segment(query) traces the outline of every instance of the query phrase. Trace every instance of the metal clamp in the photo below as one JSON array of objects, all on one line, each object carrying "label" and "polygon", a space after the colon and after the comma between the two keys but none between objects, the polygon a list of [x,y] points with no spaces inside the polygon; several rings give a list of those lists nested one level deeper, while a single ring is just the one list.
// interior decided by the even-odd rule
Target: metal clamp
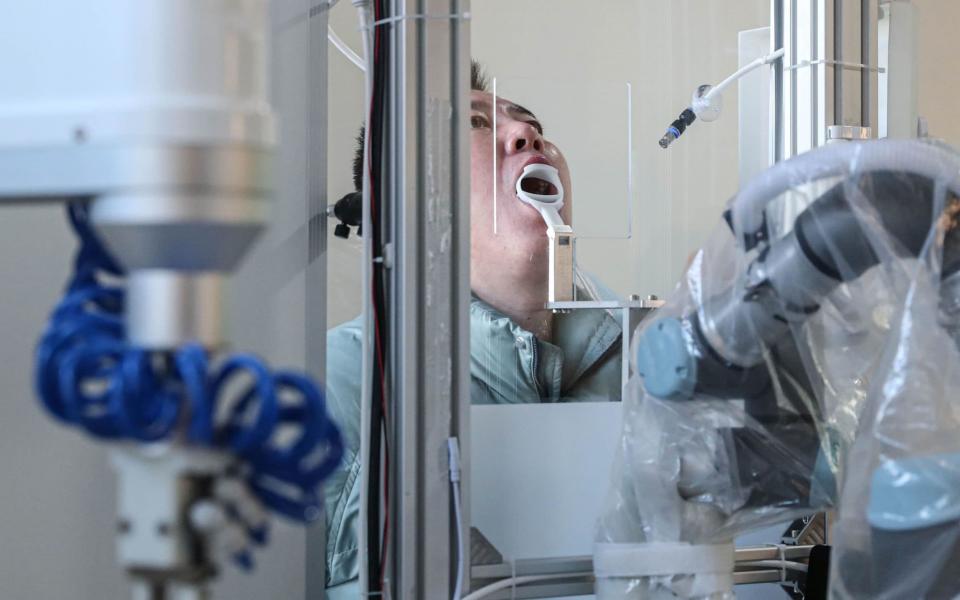
[{"label": "metal clamp", "polygon": [[868,127],[849,125],[832,125],[827,127],[826,136],[827,141],[863,141],[872,139],[872,129]]}]

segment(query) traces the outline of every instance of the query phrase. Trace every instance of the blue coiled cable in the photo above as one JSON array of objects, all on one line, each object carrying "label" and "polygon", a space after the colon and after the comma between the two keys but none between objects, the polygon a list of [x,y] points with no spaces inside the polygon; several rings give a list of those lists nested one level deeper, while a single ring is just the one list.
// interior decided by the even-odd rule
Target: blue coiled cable
[{"label": "blue coiled cable", "polygon": [[[243,473],[250,488],[268,508],[298,521],[308,522],[320,517],[319,484],[337,468],[343,456],[341,432],[329,418],[322,390],[304,375],[283,371],[273,372],[256,356],[245,354],[231,355],[214,365],[203,347],[191,343],[169,354],[148,351],[126,343],[123,318],[124,292],[121,287],[100,282],[103,275],[121,278],[124,272],[104,248],[91,227],[85,202],[68,205],[69,219],[80,240],[73,273],[63,299],[54,310],[36,351],[36,387],[44,407],[59,421],[81,427],[94,436],[114,440],[159,441],[175,436],[184,428],[187,443],[226,450],[241,459]],[[243,392],[232,393],[241,382]]]}]

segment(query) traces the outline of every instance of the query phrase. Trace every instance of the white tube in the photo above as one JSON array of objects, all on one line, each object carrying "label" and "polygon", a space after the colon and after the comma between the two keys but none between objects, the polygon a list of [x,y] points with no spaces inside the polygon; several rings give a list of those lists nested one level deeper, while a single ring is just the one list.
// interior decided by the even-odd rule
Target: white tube
[{"label": "white tube", "polygon": [[784,55],[784,49],[781,48],[768,55],[758,58],[739,69],[715,86],[710,89],[703,99],[708,100],[714,96],[721,93],[725,88],[745,75],[755,69],[766,64],[770,64],[779,58]]},{"label": "white tube", "polygon": [[790,570],[802,572],[808,572],[808,565],[794,561],[770,559],[771,560],[760,560],[737,563],[737,567],[758,567],[763,568],[767,567],[782,570]]},{"label": "white tube", "polygon": [[463,600],[478,600],[491,595],[500,590],[516,586],[532,583],[562,579],[568,579],[593,575],[592,573],[586,572],[576,573],[547,574],[541,575],[518,576],[500,580],[477,590],[464,597]]},{"label": "white tube", "polygon": [[453,596],[453,600],[461,600],[466,559],[463,544],[463,529],[460,490],[460,477],[461,479],[459,444],[457,438],[452,437],[447,439],[450,482],[452,490],[455,513],[457,548],[457,573]]},{"label": "white tube", "polygon": [[558,208],[547,206],[545,207],[540,207],[539,211],[547,226],[548,231],[568,231],[572,229],[565,224],[559,213]]},{"label": "white tube", "polygon": [[362,71],[366,71],[366,66],[363,61],[336,33],[331,26],[328,25],[328,32],[327,36],[329,40],[345,57]]},{"label": "white tube", "polygon": [[831,177],[885,170],[903,171],[927,177],[935,181],[944,181],[955,194],[960,195],[960,162],[955,152],[926,141],[882,139],[865,142],[853,142],[829,145],[815,149],[776,164],[753,179],[738,193],[731,205],[733,230],[738,244],[743,244],[745,235],[751,235],[762,229],[765,205],[787,190],[814,181]]}]

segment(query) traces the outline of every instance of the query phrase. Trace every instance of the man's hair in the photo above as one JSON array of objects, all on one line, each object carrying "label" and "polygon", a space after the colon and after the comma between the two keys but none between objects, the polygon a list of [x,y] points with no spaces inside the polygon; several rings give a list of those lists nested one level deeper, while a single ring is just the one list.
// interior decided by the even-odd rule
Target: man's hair
[{"label": "man's hair", "polygon": [[[352,167],[353,177],[353,184],[356,191],[360,192],[362,188],[362,182],[364,155],[364,139],[365,135],[364,128],[361,126],[356,140],[356,144]],[[471,60],[471,90],[484,92],[488,91],[489,80],[482,65],[477,60]]]},{"label": "man's hair", "polygon": [[475,60],[471,60],[471,90],[484,92],[488,91],[489,80],[481,64]]}]

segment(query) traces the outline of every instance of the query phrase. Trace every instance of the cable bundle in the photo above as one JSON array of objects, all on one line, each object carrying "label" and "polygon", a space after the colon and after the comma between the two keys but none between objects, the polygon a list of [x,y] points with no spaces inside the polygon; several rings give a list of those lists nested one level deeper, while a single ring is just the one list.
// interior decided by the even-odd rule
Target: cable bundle
[{"label": "cable bundle", "polygon": [[[367,591],[372,594],[384,592],[391,522],[391,514],[389,466],[391,457],[388,373],[388,357],[393,349],[392,328],[387,302],[390,292],[390,275],[384,260],[386,246],[390,238],[390,226],[385,199],[389,168],[384,151],[387,141],[387,121],[391,32],[381,21],[387,14],[387,4],[382,0],[354,1],[361,10],[361,26],[368,37],[366,46],[368,91],[367,121],[365,125],[366,185],[368,197],[369,233],[363,232],[369,239],[369,293],[368,301],[371,313],[371,335],[372,349],[370,395],[362,399],[370,403],[368,464],[364,465],[367,482],[367,503],[364,508],[368,525],[366,545]],[[382,528],[379,532],[375,524],[381,523],[382,513]],[[368,14],[372,14],[372,22],[366,22]]]},{"label": "cable bundle", "polygon": [[[80,427],[95,436],[113,440],[160,441],[180,434],[184,442],[228,451],[240,459],[247,484],[267,507],[292,519],[308,523],[321,515],[317,486],[337,467],[344,452],[340,432],[327,415],[324,394],[309,378],[293,372],[271,372],[259,358],[245,354],[232,355],[213,368],[206,350],[193,343],[170,353],[150,351],[127,344],[123,319],[124,292],[120,286],[101,284],[100,275],[120,277],[123,271],[104,249],[91,228],[85,203],[72,203],[68,208],[71,223],[81,242],[66,295],[53,312],[37,349],[36,387],[43,404],[52,415],[64,423]],[[232,393],[239,385],[243,391]]]}]

